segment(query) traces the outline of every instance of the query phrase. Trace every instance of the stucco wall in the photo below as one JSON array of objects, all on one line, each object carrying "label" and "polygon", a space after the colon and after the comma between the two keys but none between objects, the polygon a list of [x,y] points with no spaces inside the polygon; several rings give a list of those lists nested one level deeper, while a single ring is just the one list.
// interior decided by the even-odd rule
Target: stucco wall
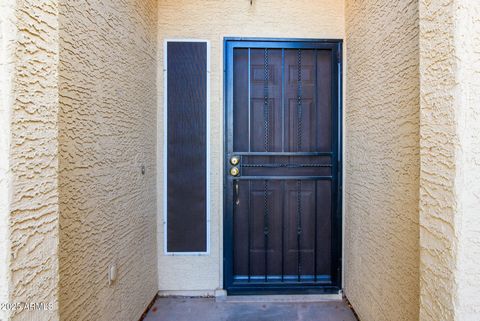
[{"label": "stucco wall", "polygon": [[458,307],[457,320],[466,321],[473,321],[480,320],[480,185],[480,52],[480,1],[474,1],[462,0],[459,9],[456,22],[459,29],[456,36],[456,46],[460,59],[459,73],[461,95],[460,102],[462,108],[458,109],[458,128],[460,147],[458,158],[459,168],[457,176],[458,183],[457,188],[460,207],[460,218],[458,270],[456,274],[458,288],[457,301]]},{"label": "stucco wall", "polygon": [[[59,126],[60,162],[60,312],[62,320],[129,320],[138,320],[157,291],[156,206],[156,71],[156,1],[117,0],[97,1],[60,0],[60,103]],[[108,271],[111,264],[117,265],[118,279],[109,287]],[[140,170],[144,164],[146,171],[144,176]]]},{"label": "stucco wall", "polygon": [[445,0],[432,2],[421,0],[420,5],[420,49],[421,63],[420,67],[421,89],[421,146],[420,237],[421,254],[420,269],[421,306],[420,311],[420,320],[454,320],[454,305],[456,288],[454,277],[457,242],[455,227],[455,214],[457,207],[454,185],[456,168],[455,159],[455,150],[458,145],[455,116],[456,58],[453,53],[455,46],[454,40],[455,24],[455,5],[453,1]]},{"label": "stucco wall", "polygon": [[[335,0],[321,0],[313,2],[309,0],[286,1],[274,0],[254,0],[252,7],[249,0],[233,1],[158,0],[158,40],[160,45],[158,53],[158,116],[158,167],[162,169],[163,159],[163,59],[163,39],[186,38],[193,38],[211,41],[211,87],[210,91],[211,99],[211,187],[211,254],[207,256],[190,257],[180,256],[163,256],[163,227],[164,215],[162,206],[158,206],[158,248],[159,284],[160,290],[200,290],[206,292],[222,287],[222,254],[223,164],[223,38],[227,36],[262,37],[325,38],[344,38],[344,8],[343,1]],[[158,204],[163,204],[163,175],[159,171],[158,180]]]},{"label": "stucco wall", "polygon": [[[9,244],[8,225],[10,209],[10,183],[9,160],[10,136],[10,121],[12,102],[13,66],[14,59],[15,29],[15,21],[14,0],[5,0],[0,3],[0,303],[4,303],[8,302],[8,276],[9,272],[8,265],[9,256],[8,252]],[[0,320],[6,320],[8,311],[0,310]]]},{"label": "stucco wall", "polygon": [[409,0],[392,1],[388,0],[368,0],[364,1],[346,0],[346,13],[347,71],[345,115],[346,119],[345,192],[345,293],[361,319],[367,321],[411,321],[418,320],[419,304],[419,233],[418,216],[419,184],[419,83],[418,2]]},{"label": "stucco wall", "polygon": [[456,1],[442,0],[433,2],[421,0],[420,5],[420,16],[421,36],[420,40],[421,74],[421,185],[420,205],[421,293],[420,319],[424,321],[443,320],[448,321],[453,320],[472,321],[480,319],[480,224],[478,218],[480,207],[480,142],[478,134],[480,127],[480,53],[480,5],[477,1],[461,0]]},{"label": "stucco wall", "polygon": [[[11,320],[58,320],[57,294],[58,268],[57,252],[58,244],[58,191],[57,186],[58,146],[57,142],[58,130],[57,114],[58,110],[58,23],[57,0],[47,0],[40,2],[31,0],[13,1],[2,1],[1,11],[2,23],[2,74],[0,83],[2,87],[1,140],[0,180],[2,188],[0,217],[2,262],[3,269],[5,269],[4,255],[8,255],[8,303],[38,303],[51,304],[52,311],[21,308],[10,313]],[[8,42],[8,48],[3,47]]]}]

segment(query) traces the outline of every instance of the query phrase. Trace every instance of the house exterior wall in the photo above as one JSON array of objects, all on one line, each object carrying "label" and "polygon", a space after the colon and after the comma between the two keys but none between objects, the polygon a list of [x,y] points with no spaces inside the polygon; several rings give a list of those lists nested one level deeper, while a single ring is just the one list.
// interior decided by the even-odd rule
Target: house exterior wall
[{"label": "house exterior wall", "polygon": [[[12,92],[13,78],[14,48],[16,31],[14,4],[13,0],[0,1],[0,302],[4,303],[9,301],[8,285],[9,265],[9,228],[8,230],[10,211],[10,164],[9,160],[10,138],[10,122],[13,91]],[[2,309],[0,312],[0,320],[7,320],[7,311]]]},{"label": "house exterior wall", "polygon": [[480,139],[478,135],[480,128],[480,36],[480,2],[467,0],[449,1],[445,0],[431,1],[421,0],[420,8],[421,115],[421,144],[420,249],[421,253],[420,278],[420,317],[421,321],[446,320],[474,321],[480,319],[480,226],[478,218],[480,210]]},{"label": "house exterior wall", "polygon": [[[60,107],[59,115],[60,227],[60,314],[62,320],[138,320],[157,292],[156,205],[156,24],[157,20],[156,1],[114,0],[94,1],[60,0],[60,64],[59,73]],[[116,265],[118,278],[109,286],[108,274],[110,265]],[[142,165],[147,170],[142,176]]]},{"label": "house exterior wall", "polygon": [[457,204],[454,185],[456,168],[455,151],[458,141],[456,134],[455,104],[456,82],[456,57],[450,53],[455,49],[454,37],[455,23],[454,12],[455,4],[451,1],[442,0],[433,2],[420,1],[420,38],[421,120],[421,171],[420,180],[421,184],[420,199],[420,272],[420,320],[454,320],[454,306],[456,287],[454,278],[457,242],[457,232],[455,228],[455,215]]},{"label": "house exterior wall", "polygon": [[[253,0],[253,6],[248,0],[236,1],[193,1],[159,0],[158,5],[158,107],[158,168],[162,168],[163,160],[163,97],[163,44],[165,39],[183,38],[209,40],[211,47],[211,87],[210,91],[211,157],[210,189],[211,193],[210,254],[206,256],[165,256],[163,252],[164,244],[163,224],[164,220],[163,206],[158,206],[157,230],[158,250],[159,287],[161,291],[201,291],[197,294],[211,294],[213,290],[223,288],[222,271],[223,267],[222,230],[223,204],[223,67],[223,38],[228,36],[295,38],[344,38],[344,2],[336,0],[321,0],[314,2],[307,0],[288,1],[272,0]],[[163,180],[163,173],[159,171],[157,183],[158,189],[158,204],[164,204]]]},{"label": "house exterior wall", "polygon": [[345,293],[361,319],[369,321],[411,321],[418,320],[419,306],[419,236],[418,213],[419,187],[419,88],[418,1],[402,0],[398,1],[382,0],[370,0],[364,1],[346,0],[346,32],[347,54],[345,122],[345,227]]},{"label": "house exterior wall", "polygon": [[1,303],[44,303],[48,310],[25,309],[21,308],[14,311],[0,311],[0,320],[58,320],[58,176],[57,172],[58,162],[58,124],[57,120],[58,108],[58,4],[56,0],[46,0],[41,2],[30,0],[5,0],[0,5],[1,34],[0,39],[0,85],[1,89],[0,108],[0,299]]},{"label": "house exterior wall", "polygon": [[460,225],[459,237],[457,283],[458,287],[458,292],[456,300],[458,321],[473,321],[480,320],[480,199],[480,65],[480,1],[461,0],[456,21],[459,29],[456,35],[456,43],[460,64],[458,74],[460,81],[460,96],[459,101],[462,107],[458,111],[458,121],[459,127],[458,132],[460,145],[458,158],[459,168],[457,175],[458,182],[457,186],[460,217],[458,224]]},{"label": "house exterior wall", "polygon": [[[44,303],[53,308],[49,311],[27,310],[11,312],[0,310],[0,320],[137,320],[157,290],[208,294],[222,287],[223,36],[302,38],[346,38],[348,56],[346,73],[345,136],[346,140],[345,185],[345,292],[362,320],[477,321],[480,317],[480,224],[478,218],[480,204],[480,3],[469,0],[400,1],[374,0],[347,0],[345,14],[342,1],[331,0],[282,2],[277,0],[229,1],[119,0],[96,1],[52,0],[3,0],[0,4],[0,303]],[[163,39],[196,38],[211,41],[211,112],[212,172],[211,252],[209,256],[179,257],[163,256],[163,173],[156,171],[157,162],[162,165],[163,119],[163,97]],[[115,264],[119,275],[113,285],[108,285],[108,269]]]}]

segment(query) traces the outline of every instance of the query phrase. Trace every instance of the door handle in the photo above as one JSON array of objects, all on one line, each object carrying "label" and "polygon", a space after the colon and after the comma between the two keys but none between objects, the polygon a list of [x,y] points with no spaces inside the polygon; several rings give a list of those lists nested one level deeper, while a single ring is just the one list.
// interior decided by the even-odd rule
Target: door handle
[{"label": "door handle", "polygon": [[235,199],[235,204],[238,205],[240,204],[239,191],[239,186],[238,181],[235,181],[235,195],[236,201]]}]

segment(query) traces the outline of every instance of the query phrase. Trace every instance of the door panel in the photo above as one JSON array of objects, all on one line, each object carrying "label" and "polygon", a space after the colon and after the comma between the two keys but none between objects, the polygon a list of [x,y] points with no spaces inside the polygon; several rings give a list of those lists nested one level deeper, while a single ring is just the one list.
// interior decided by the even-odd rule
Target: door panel
[{"label": "door panel", "polygon": [[[340,289],[341,221],[339,190],[341,185],[340,112],[339,106],[340,86],[340,42],[294,41],[290,42],[226,40],[226,86],[225,233],[225,287],[229,293],[290,292],[336,292]],[[231,157],[238,158],[238,165],[230,161]],[[238,167],[238,175],[229,171]]]}]

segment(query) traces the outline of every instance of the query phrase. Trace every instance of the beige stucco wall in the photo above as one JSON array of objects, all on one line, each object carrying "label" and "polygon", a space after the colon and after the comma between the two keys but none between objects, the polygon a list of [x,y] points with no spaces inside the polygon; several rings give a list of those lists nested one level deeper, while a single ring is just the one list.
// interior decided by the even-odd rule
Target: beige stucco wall
[{"label": "beige stucco wall", "polygon": [[[0,303],[5,303],[9,301],[8,287],[9,261],[9,242],[8,225],[10,210],[10,176],[9,167],[10,131],[10,119],[12,104],[12,96],[14,51],[15,37],[16,33],[14,4],[13,0],[5,0],[0,3]],[[7,311],[0,310],[0,320],[7,320]]]},{"label": "beige stucco wall", "polygon": [[[480,3],[469,0],[402,1],[372,0],[347,0],[345,14],[343,1],[330,0],[306,1],[253,0],[237,1],[112,0],[97,2],[66,0],[1,0],[0,13],[0,302],[52,303],[53,311],[0,312],[0,320],[137,320],[157,290],[199,290],[205,294],[222,287],[223,36],[343,38],[347,39],[345,126],[345,292],[362,320],[476,321],[480,319],[480,220],[480,137]],[[168,257],[163,255],[163,175],[155,169],[163,164],[163,40],[178,38],[208,39],[211,44],[211,248],[211,255],[199,257]],[[118,280],[108,285],[108,266],[117,265]],[[146,166],[146,176],[141,174],[142,165]]]},{"label": "beige stucco wall", "polygon": [[347,58],[345,119],[346,123],[345,190],[345,293],[361,319],[367,321],[411,321],[418,320],[419,304],[419,227],[418,222],[419,178],[419,81],[418,2],[409,0],[392,1],[388,0],[368,0],[364,1],[346,0],[346,30]]},{"label": "beige stucco wall", "polygon": [[466,0],[450,1],[446,0],[430,1],[421,0],[420,5],[420,16],[421,36],[420,40],[421,82],[421,167],[420,221],[421,275],[420,281],[421,295],[420,317],[421,321],[450,320],[472,321],[480,319],[480,225],[478,214],[480,210],[480,140],[478,134],[480,127],[480,32],[480,2]]},{"label": "beige stucco wall", "polygon": [[462,107],[458,109],[458,131],[460,146],[458,156],[459,170],[457,174],[457,185],[460,219],[458,223],[460,226],[459,237],[457,283],[458,291],[456,300],[457,306],[457,320],[466,321],[473,321],[480,320],[480,133],[480,1],[474,1],[462,0],[459,7],[456,22],[459,29],[456,35],[456,46],[460,63],[458,73],[460,81],[460,96],[459,101]]},{"label": "beige stucco wall", "polygon": [[[63,321],[138,320],[157,291],[156,206],[156,31],[157,13],[155,0],[116,0],[94,1],[60,0],[60,66],[59,73],[60,101],[59,124],[60,164],[60,314]],[[108,277],[109,265],[117,266],[118,280],[109,286]],[[140,171],[143,165],[147,168],[144,176]]]},{"label": "beige stucco wall", "polygon": [[420,5],[421,107],[421,146],[420,239],[421,252],[420,276],[421,299],[420,320],[454,320],[454,298],[456,290],[454,275],[457,243],[455,227],[455,213],[457,205],[454,187],[456,165],[455,160],[455,150],[458,142],[454,109],[456,104],[455,98],[456,84],[455,74],[456,58],[453,53],[455,46],[454,40],[455,22],[454,13],[455,3],[449,0],[433,1],[420,1]]},{"label": "beige stucco wall", "polygon": [[[209,40],[211,47],[211,87],[210,91],[211,103],[211,134],[210,138],[211,146],[211,196],[210,255],[193,257],[177,256],[167,256],[163,254],[164,243],[163,224],[164,219],[163,206],[158,206],[158,248],[159,284],[160,290],[198,290],[208,293],[217,288],[222,288],[222,257],[223,173],[223,38],[229,36],[260,37],[327,38],[344,38],[344,6],[342,0],[319,0],[314,2],[309,0],[283,1],[279,0],[254,0],[252,7],[249,0],[232,1],[158,0],[158,41],[159,45],[158,58],[158,168],[163,168],[163,45],[164,39],[187,38]],[[158,204],[163,204],[163,174],[159,171],[157,184],[158,188]]]},{"label": "beige stucco wall", "polygon": [[0,120],[0,250],[0,302],[5,303],[43,303],[52,308],[51,312],[20,307],[15,311],[1,312],[0,316],[2,320],[58,320],[58,260],[57,256],[58,240],[58,202],[57,145],[58,127],[57,117],[58,107],[58,29],[57,0],[46,0],[41,2],[26,0],[18,1],[8,0],[2,2],[0,6],[1,33],[0,66],[1,107]]}]

